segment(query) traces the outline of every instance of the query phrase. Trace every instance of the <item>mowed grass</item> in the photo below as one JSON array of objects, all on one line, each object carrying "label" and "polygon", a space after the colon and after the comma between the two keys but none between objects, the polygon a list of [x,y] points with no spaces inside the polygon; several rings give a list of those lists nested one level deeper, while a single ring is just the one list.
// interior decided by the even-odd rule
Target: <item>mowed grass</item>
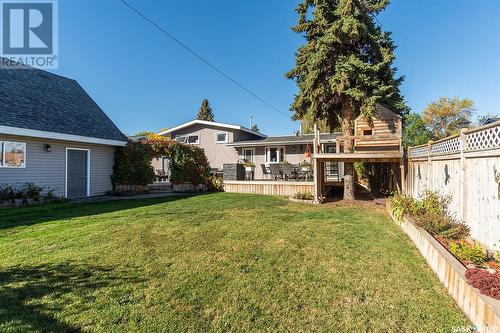
[{"label": "mowed grass", "polygon": [[422,332],[451,332],[453,327],[468,325],[468,321],[442,287],[413,245],[383,211],[356,207],[322,207],[297,204],[275,197],[221,193],[193,196],[87,204],[63,204],[51,206],[0,210],[0,332],[219,332],[229,331]]}]

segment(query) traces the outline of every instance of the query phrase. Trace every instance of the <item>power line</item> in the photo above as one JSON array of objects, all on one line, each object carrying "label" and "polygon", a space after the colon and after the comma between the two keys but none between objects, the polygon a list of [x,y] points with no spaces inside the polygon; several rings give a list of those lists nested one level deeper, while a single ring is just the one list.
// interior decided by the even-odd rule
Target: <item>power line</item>
[{"label": "power line", "polygon": [[168,37],[173,40],[183,48],[196,57],[202,61],[211,68],[224,77],[229,80],[249,94],[272,109],[276,111],[285,117],[290,118],[290,115],[283,112],[268,102],[234,79],[211,63],[192,49],[187,45],[182,42],[163,28],[150,19],[137,9],[124,0],[119,0],[131,10],[140,16]]}]

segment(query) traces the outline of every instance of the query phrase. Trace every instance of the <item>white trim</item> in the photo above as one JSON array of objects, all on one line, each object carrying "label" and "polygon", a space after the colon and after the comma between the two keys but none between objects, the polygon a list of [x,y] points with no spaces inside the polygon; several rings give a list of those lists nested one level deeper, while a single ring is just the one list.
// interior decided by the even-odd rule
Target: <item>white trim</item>
[{"label": "white trim", "polygon": [[127,143],[127,141],[122,141],[89,137],[77,135],[43,131],[21,128],[6,126],[0,126],[0,133],[3,134],[31,137],[59,140],[68,141],[72,141],[86,143],[90,143],[106,145],[117,146],[125,146]]},{"label": "white trim", "polygon": [[248,148],[243,147],[242,149],[241,147],[241,152],[240,157],[241,159],[245,159],[245,156],[244,151],[247,150],[251,150],[252,152],[252,161],[249,162],[255,163],[255,148],[252,147]]},{"label": "white trim", "polygon": [[[225,131],[227,132],[216,132],[216,144],[221,144],[228,143],[229,139],[229,132]],[[225,134],[225,140],[223,141],[218,141],[218,135],[220,134]]]},{"label": "white trim", "polygon": [[223,123],[215,122],[208,121],[195,119],[195,120],[190,121],[180,125],[174,127],[165,131],[158,133],[159,135],[163,135],[168,134],[181,129],[197,124],[207,125],[231,129],[235,129],[243,131],[263,138],[267,137],[267,136],[258,132],[252,131],[252,130],[242,126]]},{"label": "white trim", "polygon": [[[27,164],[27,146],[26,142],[14,141],[6,139],[0,139],[0,146],[2,150],[0,169],[25,169]],[[24,147],[24,162],[22,166],[5,166],[5,142],[17,144],[22,144]]]},{"label": "white trim", "polygon": [[89,149],[68,147],[67,147],[66,146],[65,157],[65,198],[69,197],[68,196],[68,183],[67,179],[68,175],[68,150],[74,150],[87,151],[87,191],[86,196],[89,197],[91,196],[90,180],[91,176],[91,168],[90,170],[91,164],[90,165],[91,156],[90,158],[91,150]]},{"label": "white trim", "polygon": [[[176,135],[174,139],[176,142],[178,137],[184,137],[186,138],[186,142],[182,142],[178,141],[178,142],[186,144],[195,145],[199,145],[201,137],[199,132],[194,132],[196,133],[184,134]],[[193,143],[189,142],[189,137],[193,137],[196,136],[197,138],[197,142]]]},{"label": "white trim", "polygon": [[[286,147],[284,146],[266,146],[264,150],[265,159],[265,164],[276,164],[283,163],[285,160],[286,162]],[[276,148],[277,150],[277,162],[271,162],[269,157],[269,160],[268,158],[268,149],[273,149],[271,148]],[[281,152],[280,154],[281,149],[283,149],[283,156],[281,156]]]}]

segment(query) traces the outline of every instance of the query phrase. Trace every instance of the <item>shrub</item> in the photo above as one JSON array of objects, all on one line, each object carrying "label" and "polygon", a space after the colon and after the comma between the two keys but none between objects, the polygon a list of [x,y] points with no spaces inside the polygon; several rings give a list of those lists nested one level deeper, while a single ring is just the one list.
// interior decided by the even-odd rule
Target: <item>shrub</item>
[{"label": "shrub", "polygon": [[483,269],[477,268],[473,268],[466,271],[465,275],[468,280],[469,284],[474,287],[479,289],[481,293],[496,299],[500,301],[500,274],[496,273],[490,273]]},{"label": "shrub", "polygon": [[34,199],[35,201],[39,201],[41,196],[41,192],[43,191],[43,188],[35,185],[34,183],[26,183],[26,185],[25,192],[27,197],[30,198]]},{"label": "shrub", "polygon": [[401,220],[404,215],[408,215],[412,217],[418,225],[428,231],[430,234],[440,236],[447,239],[462,239],[466,237],[470,234],[470,228],[464,223],[455,219],[447,212],[450,199],[449,197],[441,197],[437,192],[426,191],[420,200],[398,193],[395,194],[391,202],[391,212],[396,219]]},{"label": "shrub", "polygon": [[448,196],[441,197],[437,192],[426,190],[422,196],[422,199],[418,201],[418,205],[417,209],[418,213],[422,213],[427,212],[436,214],[447,215],[447,209],[451,200],[452,199]]},{"label": "shrub", "polygon": [[115,164],[112,179],[114,185],[139,185],[144,186],[150,184],[154,181],[155,175],[154,170],[151,164],[152,159],[156,157],[165,157],[169,160],[170,166],[170,180],[174,183],[178,183],[189,182],[196,185],[203,184],[207,184],[210,173],[210,167],[204,151],[200,148],[192,145],[183,144],[172,140],[150,140],[142,142],[128,142],[127,146],[122,148],[118,149],[115,158]]},{"label": "shrub", "polygon": [[10,201],[15,199],[15,191],[13,187],[9,185],[3,185],[0,189],[0,200],[6,200]]},{"label": "shrub", "polygon": [[196,185],[201,184],[205,184],[210,175],[210,167],[204,152],[201,148],[189,145],[173,142],[170,146],[170,152],[166,156],[170,159],[171,181],[174,183],[178,183],[189,182]]},{"label": "shrub", "polygon": [[54,194],[54,189],[50,189],[45,196],[45,200],[50,201],[55,200],[57,198]]},{"label": "shrub", "polygon": [[224,191],[222,178],[213,176],[209,176],[205,184],[207,188],[207,191],[212,192],[220,192]]},{"label": "shrub", "polygon": [[413,215],[414,207],[416,207],[416,201],[411,197],[404,195],[398,191],[393,197],[391,201],[391,205],[390,208],[393,215],[399,222],[402,219],[404,215]]},{"label": "shrub", "polygon": [[153,168],[151,164],[153,154],[149,145],[139,142],[128,142],[126,146],[118,148],[115,154],[115,162],[113,170],[112,181],[113,185],[121,184],[126,185],[147,185],[153,182],[155,176]]},{"label": "shrub", "polygon": [[458,242],[450,242],[450,250],[452,254],[461,259],[467,262],[472,263],[476,265],[483,265],[486,260],[486,254],[484,250],[480,246],[473,244],[469,244],[463,240]]},{"label": "shrub", "polygon": [[313,200],[314,198],[312,194],[308,192],[297,192],[299,193],[295,193],[293,196],[294,199],[303,200]]},{"label": "shrub", "polygon": [[463,239],[469,236],[470,232],[470,227],[465,224],[464,222],[454,221],[448,225],[446,229],[441,231],[438,236],[444,237],[443,238],[456,240],[459,239]]}]

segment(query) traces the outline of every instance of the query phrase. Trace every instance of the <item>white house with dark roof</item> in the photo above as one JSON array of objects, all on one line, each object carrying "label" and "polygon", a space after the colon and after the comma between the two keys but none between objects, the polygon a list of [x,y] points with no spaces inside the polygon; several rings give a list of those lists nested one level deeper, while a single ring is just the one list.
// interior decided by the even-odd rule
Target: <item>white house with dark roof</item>
[{"label": "white house with dark roof", "polygon": [[115,125],[78,83],[74,80],[37,69],[0,69],[0,185],[7,184],[20,187],[29,182],[53,190],[56,195],[72,198],[101,195],[112,189],[111,178],[114,162],[114,153],[117,146],[126,146],[127,138]]}]

